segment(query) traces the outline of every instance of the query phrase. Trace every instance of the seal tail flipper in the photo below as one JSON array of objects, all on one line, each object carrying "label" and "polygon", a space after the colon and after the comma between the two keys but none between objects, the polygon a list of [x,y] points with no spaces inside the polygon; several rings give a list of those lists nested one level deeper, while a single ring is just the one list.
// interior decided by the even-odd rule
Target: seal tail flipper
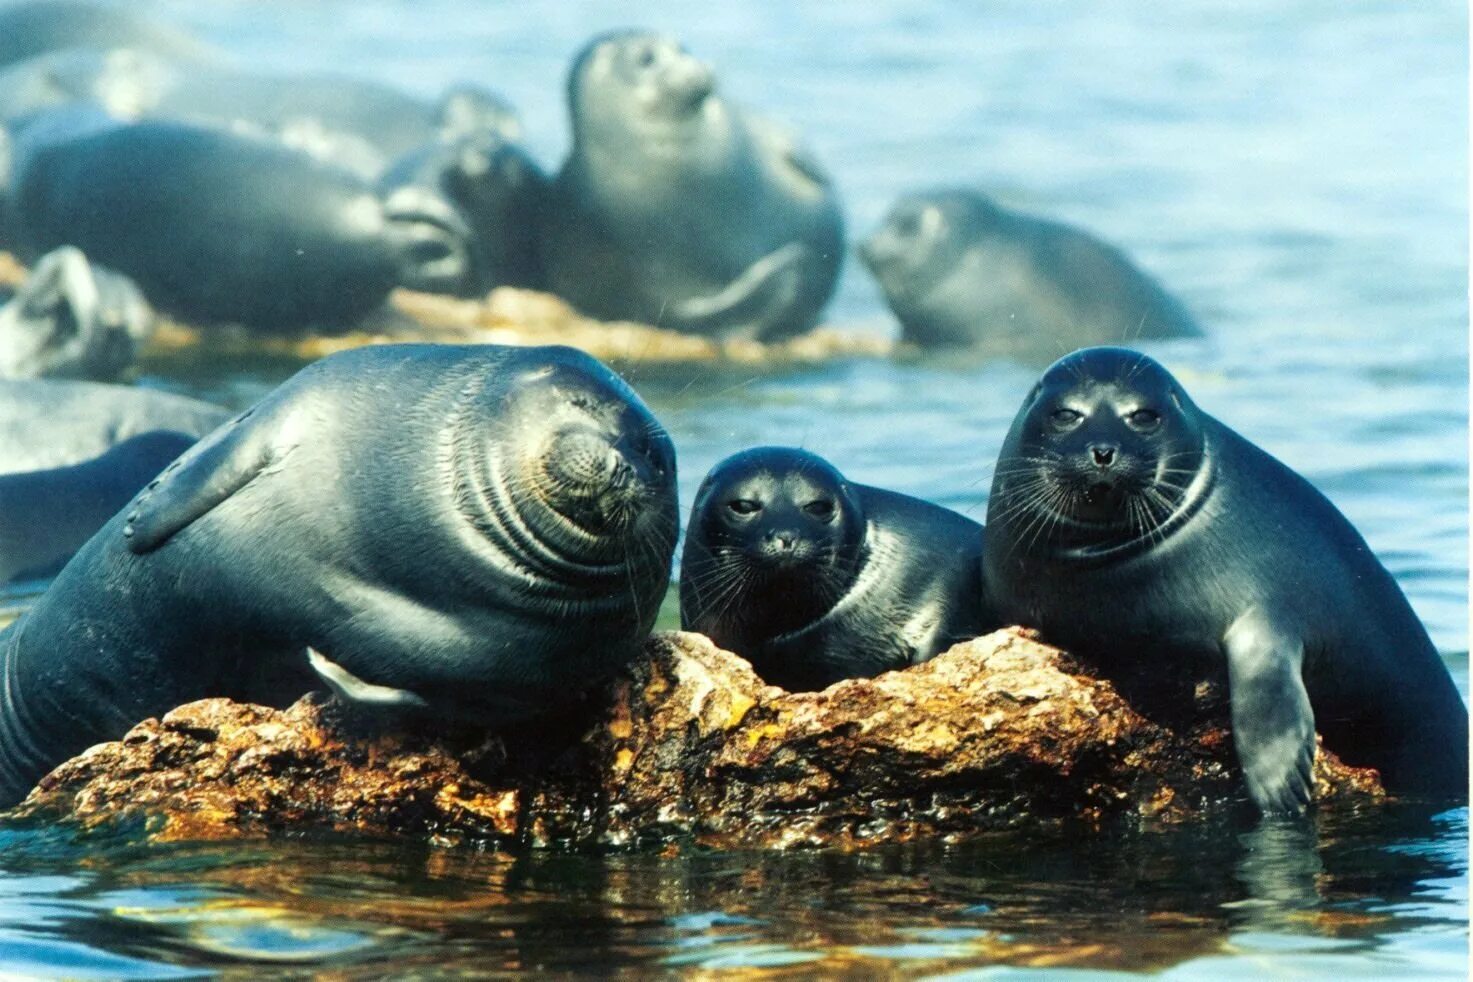
[{"label": "seal tail flipper", "polygon": [[127,514],[123,530],[130,551],[139,556],[156,549],[246,485],[266,468],[278,452],[260,435],[268,428],[256,427],[243,431],[239,424],[253,412],[249,410],[218,429],[173,462],[134,499]]},{"label": "seal tail flipper", "polygon": [[1230,707],[1235,748],[1250,796],[1263,813],[1303,813],[1313,798],[1312,766],[1315,754],[1315,729],[1313,711],[1301,676],[1303,642],[1275,625],[1256,608],[1239,617],[1229,628],[1223,640],[1228,666]]},{"label": "seal tail flipper", "polygon": [[309,646],[306,651],[310,667],[338,697],[353,705],[376,708],[420,710],[429,708],[425,699],[410,691],[366,682]]},{"label": "seal tail flipper", "polygon": [[754,337],[764,333],[767,327],[795,304],[802,293],[805,267],[809,265],[811,252],[805,245],[793,241],[759,259],[719,292],[708,296],[691,298],[668,306],[666,314],[678,329],[693,333],[732,337]]}]

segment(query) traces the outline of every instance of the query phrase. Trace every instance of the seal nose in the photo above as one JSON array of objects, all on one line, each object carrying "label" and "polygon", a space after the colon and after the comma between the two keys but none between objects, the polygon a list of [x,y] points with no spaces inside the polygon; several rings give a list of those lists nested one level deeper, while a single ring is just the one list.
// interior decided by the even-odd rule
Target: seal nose
[{"label": "seal nose", "polygon": [[1102,445],[1096,444],[1089,447],[1094,464],[1103,469],[1111,466],[1114,460],[1116,452],[1116,447],[1109,445]]}]

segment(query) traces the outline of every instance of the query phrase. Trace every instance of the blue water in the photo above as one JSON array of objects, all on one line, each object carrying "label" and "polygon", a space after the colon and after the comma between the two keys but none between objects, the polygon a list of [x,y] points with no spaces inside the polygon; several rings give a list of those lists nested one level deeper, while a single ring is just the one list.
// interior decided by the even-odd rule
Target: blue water
[{"label": "blue water", "polygon": [[[1401,583],[1468,694],[1467,12],[1460,2],[1027,3],[692,4],[658,0],[640,5],[639,24],[669,30],[717,67],[726,93],[797,128],[837,177],[853,238],[867,233],[901,191],[943,184],[979,185],[1011,204],[1084,225],[1129,250],[1198,314],[1207,336],[1148,348],[1180,377],[1197,403],[1308,476],[1350,516]],[[355,841],[149,848],[11,829],[0,842],[0,973],[119,977],[222,970],[373,975],[384,971],[599,972],[764,967],[777,974],[978,972],[989,979],[1054,966],[1199,977],[1467,974],[1467,809],[1433,816],[1402,806],[1323,818],[1315,829],[1254,829],[1227,821],[1127,837],[1006,837],[966,847],[921,846],[856,855],[486,856]],[[716,459],[752,443],[800,444],[827,456],[853,479],[930,498],[981,518],[999,439],[1038,366],[954,359],[843,361],[777,372],[660,368],[630,373],[678,444],[684,502]],[[146,5],[264,70],[334,69],[380,78],[427,95],[472,78],[502,91],[522,110],[531,147],[552,167],[568,143],[561,92],[568,59],[593,32],[630,24],[629,7],[576,2],[164,0]],[[827,319],[856,332],[894,331],[875,286],[850,262]],[[229,378],[152,380],[239,403],[283,376],[281,366]]]}]

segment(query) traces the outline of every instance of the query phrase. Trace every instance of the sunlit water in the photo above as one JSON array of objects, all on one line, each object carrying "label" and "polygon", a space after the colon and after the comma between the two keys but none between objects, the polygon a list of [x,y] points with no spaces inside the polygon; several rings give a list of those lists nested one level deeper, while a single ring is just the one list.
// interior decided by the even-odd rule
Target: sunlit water
[{"label": "sunlit water", "polygon": [[[1080,223],[1123,245],[1188,303],[1208,328],[1206,338],[1151,346],[1204,407],[1309,477],[1350,516],[1404,587],[1467,694],[1467,460],[1466,13],[1461,3],[1028,4],[695,4],[644,3],[641,23],[670,30],[717,66],[728,94],[795,125],[837,176],[854,237],[867,233],[899,192],[943,183],[980,185],[1013,204]],[[855,855],[489,856],[356,841],[151,848],[16,829],[0,832],[0,972],[112,977],[235,972],[556,971],[766,967],[775,972],[978,972],[988,979],[1058,965],[1212,978],[1275,975],[1465,975],[1467,960],[1467,809],[1431,816],[1402,807],[1322,818],[1318,828],[1251,828],[1222,820],[1151,835],[1002,838],[962,848],[916,847]],[[631,374],[678,444],[684,502],[716,459],[758,442],[801,445],[827,456],[853,479],[927,497],[981,519],[999,439],[1038,366],[946,361],[848,361],[778,372],[661,368]],[[156,8],[263,69],[327,68],[371,75],[429,95],[462,78],[501,89],[523,112],[531,144],[551,167],[567,144],[561,85],[569,57],[593,32],[629,24],[614,6],[574,2],[170,2]],[[275,363],[253,371],[148,381],[241,405],[291,371]],[[893,330],[875,286],[851,262],[828,319],[859,331]]]}]

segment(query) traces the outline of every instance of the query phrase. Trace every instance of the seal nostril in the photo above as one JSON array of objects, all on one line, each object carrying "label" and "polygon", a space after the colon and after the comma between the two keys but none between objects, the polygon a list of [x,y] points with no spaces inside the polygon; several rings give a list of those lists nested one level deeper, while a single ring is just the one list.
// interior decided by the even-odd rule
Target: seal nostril
[{"label": "seal nostril", "polygon": [[1113,462],[1116,448],[1108,446],[1092,446],[1090,449],[1093,460],[1096,465],[1102,467],[1109,467]]}]

